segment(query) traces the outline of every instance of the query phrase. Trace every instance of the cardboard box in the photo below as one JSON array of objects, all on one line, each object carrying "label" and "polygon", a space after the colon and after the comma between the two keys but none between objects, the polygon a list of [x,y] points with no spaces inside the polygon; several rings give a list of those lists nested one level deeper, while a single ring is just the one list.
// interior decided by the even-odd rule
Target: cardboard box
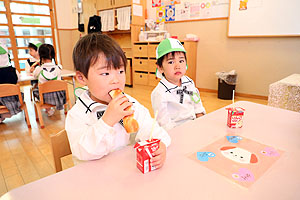
[{"label": "cardboard box", "polygon": [[146,173],[152,171],[156,169],[155,167],[150,165],[150,160],[152,157],[152,153],[156,151],[159,147],[160,140],[158,139],[153,139],[150,141],[148,140],[141,142],[136,143],[134,147],[136,150],[136,157],[137,167],[141,172],[145,174]]},{"label": "cardboard box", "polygon": [[227,126],[231,128],[241,128],[243,125],[243,118],[245,109],[244,109],[240,107],[229,107],[231,108],[226,108],[226,110],[228,110]]}]

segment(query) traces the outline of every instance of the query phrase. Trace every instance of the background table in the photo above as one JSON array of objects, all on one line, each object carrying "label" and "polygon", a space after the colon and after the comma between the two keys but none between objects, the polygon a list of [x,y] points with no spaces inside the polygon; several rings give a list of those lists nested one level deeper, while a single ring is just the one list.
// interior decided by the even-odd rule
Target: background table
[{"label": "background table", "polygon": [[[76,74],[75,72],[70,70],[62,69],[61,73],[61,77],[63,78],[67,77],[71,77],[72,79],[73,90],[74,88],[75,90],[75,80],[74,78]],[[37,80],[38,79],[33,76],[33,75],[28,73],[24,71],[21,71],[19,80],[18,81],[18,82],[29,81],[33,80]]]},{"label": "background table", "polygon": [[285,78],[274,83],[270,84],[269,89],[268,105],[275,107],[277,107],[294,111],[299,112],[300,112],[300,74],[293,74]]},{"label": "background table", "polygon": [[[300,194],[299,190],[300,180],[300,113],[248,102],[237,102],[236,104],[246,109],[243,128],[237,129],[231,129],[226,126],[227,113],[225,108],[220,109],[195,120],[191,121],[171,130],[172,144],[168,149],[166,162],[163,168],[143,175],[136,167],[134,150],[131,145],[99,160],[83,163],[58,173],[12,190],[5,194],[1,200],[8,199],[48,200],[57,199],[126,199],[130,200],[139,199],[147,200],[162,199],[187,199],[244,200],[267,200],[271,199],[290,200],[300,200]],[[259,142],[285,151],[281,158],[258,180],[248,189],[244,188],[187,157],[192,153],[225,136],[227,134],[237,134]]]}]

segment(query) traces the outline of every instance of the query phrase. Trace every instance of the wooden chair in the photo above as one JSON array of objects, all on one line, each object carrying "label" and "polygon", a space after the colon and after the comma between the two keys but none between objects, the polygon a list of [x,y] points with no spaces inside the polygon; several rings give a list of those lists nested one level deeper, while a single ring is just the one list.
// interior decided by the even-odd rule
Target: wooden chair
[{"label": "wooden chair", "polygon": [[[21,105],[20,108],[24,111],[25,115],[25,118],[28,128],[31,128],[31,125],[29,119],[26,103],[23,101],[20,89],[20,86],[17,84],[0,84],[0,97],[4,97],[17,95],[19,99]],[[0,106],[0,114],[7,113],[9,113],[9,111],[5,106],[1,105]]]},{"label": "wooden chair", "polygon": [[70,147],[69,142],[66,131],[64,130],[61,131],[55,134],[50,135],[52,148],[53,155],[54,159],[55,167],[56,172],[62,171],[62,167],[61,158],[68,155],[72,154]]},{"label": "wooden chair", "polygon": [[39,84],[39,101],[35,101],[35,108],[36,120],[40,122],[41,129],[42,128],[44,128],[44,122],[42,116],[41,109],[51,108],[52,107],[57,107],[54,105],[52,105],[44,103],[44,101],[43,94],[46,93],[60,91],[64,90],[66,93],[66,104],[64,104],[64,110],[66,115],[67,111],[67,106],[69,106],[69,110],[72,106],[69,97],[67,82],[60,80],[52,80],[41,84]]}]

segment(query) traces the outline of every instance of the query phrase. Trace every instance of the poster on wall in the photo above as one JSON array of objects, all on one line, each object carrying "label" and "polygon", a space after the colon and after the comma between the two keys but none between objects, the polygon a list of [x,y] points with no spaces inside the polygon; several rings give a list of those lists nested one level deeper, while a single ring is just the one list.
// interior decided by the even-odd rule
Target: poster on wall
[{"label": "poster on wall", "polygon": [[176,13],[175,17],[175,21],[179,21],[188,20],[190,15],[190,6],[189,2],[186,2],[182,4],[175,5],[175,13]]},{"label": "poster on wall", "polygon": [[152,5],[153,9],[155,7],[161,7],[161,0],[152,0]]},{"label": "poster on wall", "polygon": [[165,6],[161,6],[163,7],[158,7],[156,11],[156,21],[157,23],[164,22],[165,22]]},{"label": "poster on wall", "polygon": [[[165,21],[180,21],[200,19],[226,18],[228,17],[229,0],[174,0],[152,0],[152,5],[153,9],[156,9],[156,13],[158,12],[159,5],[166,7],[165,16],[169,18]],[[156,20],[158,22],[162,20],[160,15],[156,14]],[[174,19],[167,14],[168,10],[170,14],[174,14]],[[172,12],[170,5],[175,7]],[[243,0],[243,2],[245,1],[247,0]],[[256,0],[259,1],[261,0]]]},{"label": "poster on wall", "polygon": [[166,6],[165,15],[166,13],[166,21],[175,21],[175,6],[173,5],[170,5]]}]

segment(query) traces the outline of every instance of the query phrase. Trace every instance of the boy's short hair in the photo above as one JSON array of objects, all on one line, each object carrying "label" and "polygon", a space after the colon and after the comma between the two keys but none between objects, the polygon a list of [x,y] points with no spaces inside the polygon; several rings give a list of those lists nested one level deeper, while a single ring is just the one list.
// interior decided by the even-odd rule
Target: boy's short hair
[{"label": "boy's short hair", "polygon": [[96,33],[91,33],[81,38],[76,44],[73,51],[73,59],[74,67],[76,71],[80,71],[88,79],[88,74],[89,68],[97,62],[99,54],[103,53],[106,58],[107,64],[108,69],[112,68],[115,69],[119,69],[123,63],[124,69],[126,69],[127,61],[126,57],[123,51],[116,41],[115,41],[110,37],[104,34]]},{"label": "boy's short hair", "polygon": [[[174,52],[170,52],[164,55],[158,59],[157,60],[156,64],[160,67],[162,67],[162,63],[165,57],[169,57],[167,56],[172,55],[174,57],[176,52],[178,51],[172,51]],[[184,53],[183,51],[184,55],[186,61],[187,60],[186,55],[185,51]]]}]

